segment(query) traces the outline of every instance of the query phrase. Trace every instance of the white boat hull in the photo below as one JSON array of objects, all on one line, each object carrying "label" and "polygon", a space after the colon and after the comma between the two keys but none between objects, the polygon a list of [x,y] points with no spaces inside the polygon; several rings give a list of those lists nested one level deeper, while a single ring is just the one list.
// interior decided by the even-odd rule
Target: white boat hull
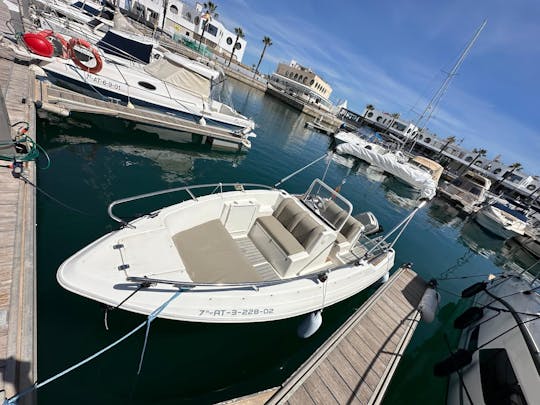
[{"label": "white boat hull", "polygon": [[[395,252],[390,248],[366,260],[355,258],[341,264],[332,265],[318,254],[306,258],[307,265],[293,275],[242,283],[195,282],[189,269],[187,256],[175,246],[174,236],[220,217],[224,227],[237,239],[245,238],[255,219],[251,210],[257,209],[263,214],[283,196],[293,198],[283,191],[273,190],[250,190],[209,195],[164,208],[158,214],[140,218],[130,223],[135,229],[128,226],[104,236],[66,260],[57,271],[57,279],[62,287],[77,294],[113,307],[121,304],[121,309],[148,315],[180,289],[182,294],[167,306],[159,316],[168,319],[194,322],[229,323],[263,322],[284,319],[309,313],[343,300],[369,287],[386,274],[393,267]],[[122,304],[122,302],[140,285],[142,277],[161,281],[139,291]],[[204,249],[208,246],[208,255],[213,255],[212,234],[205,235]],[[242,219],[243,213],[247,213],[246,220]],[[226,269],[229,263],[221,262]],[[128,277],[139,277],[135,281]]]},{"label": "white boat hull", "polygon": [[526,224],[523,222],[516,219],[512,220],[505,216],[496,208],[489,206],[478,211],[475,216],[476,222],[489,231],[501,238],[506,239],[519,235],[523,235]]}]

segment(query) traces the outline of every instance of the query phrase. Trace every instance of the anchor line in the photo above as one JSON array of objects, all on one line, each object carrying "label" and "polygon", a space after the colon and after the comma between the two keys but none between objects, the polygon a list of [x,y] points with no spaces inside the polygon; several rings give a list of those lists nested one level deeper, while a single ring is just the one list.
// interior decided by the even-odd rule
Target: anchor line
[{"label": "anchor line", "polygon": [[37,382],[10,398],[4,401],[3,405],[9,405],[16,404],[18,400],[32,392],[52,382],[78,368],[93,360],[122,342],[134,334],[145,326],[147,326],[143,348],[140,360],[138,374],[140,373],[141,369],[147,342],[150,325],[168,305],[180,295],[183,290],[179,289],[168,299],[150,314],[144,322],[140,324],[120,338],[97,352],[68,368],[41,382]]}]

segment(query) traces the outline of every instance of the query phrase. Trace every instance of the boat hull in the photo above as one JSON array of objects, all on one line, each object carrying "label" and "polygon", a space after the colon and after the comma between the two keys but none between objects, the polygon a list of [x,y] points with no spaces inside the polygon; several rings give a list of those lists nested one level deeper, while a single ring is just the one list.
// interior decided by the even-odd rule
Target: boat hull
[{"label": "boat hull", "polygon": [[[205,228],[229,233],[228,241],[215,237],[207,230],[195,239],[189,235],[190,241],[203,249],[205,257],[222,257],[218,251],[228,244],[234,245],[255,240],[250,238],[254,213],[257,208],[263,214],[280,199],[293,197],[281,190],[247,190],[208,195],[167,207],[154,214],[139,218],[120,230],[107,234],[67,259],[57,271],[57,280],[62,287],[77,294],[110,306],[146,315],[151,313],[180,289],[183,293],[160,313],[160,317],[174,320],[215,323],[247,323],[279,320],[306,314],[341,301],[369,287],[383,277],[394,265],[395,252],[390,248],[382,250],[366,259],[360,259],[355,255],[335,263],[322,258],[306,256],[306,265],[286,276],[277,276],[277,268],[263,271],[272,273],[271,277],[262,277],[253,268],[250,276],[242,276],[242,282],[228,280],[239,269],[229,263],[238,263],[234,248],[227,250],[227,259],[195,267],[189,263],[205,261],[202,257],[178,247],[177,236],[213,222],[217,228]],[[147,279],[151,283],[130,296]],[[253,256],[239,248],[238,255]],[[321,248],[328,242],[321,240]]]},{"label": "boat hull", "polygon": [[507,239],[522,234],[521,228],[525,229],[525,224],[521,227],[514,222],[501,222],[506,221],[489,207],[482,209],[476,213],[475,218],[476,222],[488,231],[502,239]]}]

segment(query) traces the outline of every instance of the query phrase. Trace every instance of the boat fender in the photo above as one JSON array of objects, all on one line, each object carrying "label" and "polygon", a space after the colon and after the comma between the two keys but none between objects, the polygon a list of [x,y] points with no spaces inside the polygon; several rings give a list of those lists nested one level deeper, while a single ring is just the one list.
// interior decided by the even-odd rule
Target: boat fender
[{"label": "boat fender", "polygon": [[311,313],[306,316],[299,325],[297,329],[297,333],[298,337],[306,339],[313,335],[320,327],[322,324],[322,311],[318,310]]},{"label": "boat fender", "polygon": [[468,287],[462,291],[461,296],[463,298],[469,298],[486,289],[487,284],[484,282],[478,282]]},{"label": "boat fender", "polygon": [[421,312],[422,318],[425,322],[430,323],[434,320],[435,316],[440,300],[440,295],[436,289],[437,283],[435,280],[431,280],[421,299],[418,309]]},{"label": "boat fender", "polygon": [[53,56],[54,48],[50,41],[41,35],[36,33],[25,33],[23,36],[23,40],[25,44],[29,51],[37,55],[45,57],[49,57]]},{"label": "boat fender", "polygon": [[53,56],[57,56],[65,59],[69,58],[69,47],[68,43],[61,34],[56,33],[51,30],[42,30],[37,34],[47,39],[52,44],[54,49]]},{"label": "boat fender", "polygon": [[389,273],[388,271],[381,277],[382,278],[378,281],[382,284],[386,283],[389,279]]},{"label": "boat fender", "polygon": [[459,349],[454,353],[453,353],[447,358],[439,362],[434,365],[433,372],[436,377],[446,377],[455,372],[459,370],[472,362],[472,352],[464,349]]},{"label": "boat fender", "polygon": [[204,117],[201,117],[199,121],[199,124],[203,126],[206,126],[206,121]]},{"label": "boat fender", "polygon": [[454,320],[454,328],[462,330],[466,328],[479,320],[483,317],[484,313],[483,308],[474,306],[469,308]]},{"label": "boat fender", "polygon": [[[85,71],[93,74],[97,73],[101,70],[103,66],[103,62],[96,48],[93,47],[90,43],[83,39],[79,38],[71,38],[69,42],[69,52],[71,60],[80,68]],[[95,66],[91,67],[87,66],[82,62],[75,49],[76,46],[82,47],[88,49],[92,54],[95,60]]]}]

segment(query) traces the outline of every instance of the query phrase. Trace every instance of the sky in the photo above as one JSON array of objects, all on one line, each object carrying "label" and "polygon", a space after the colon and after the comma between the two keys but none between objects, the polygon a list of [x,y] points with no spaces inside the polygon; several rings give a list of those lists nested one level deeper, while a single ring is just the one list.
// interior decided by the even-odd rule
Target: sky
[{"label": "sky", "polygon": [[243,61],[247,66],[256,64],[263,49],[262,38],[269,35],[273,43],[266,51],[260,71],[268,74],[274,72],[279,62],[289,63],[292,59],[314,71],[333,87],[331,101],[347,100],[349,109],[362,113],[366,104],[372,104],[379,110],[400,113],[403,118],[415,121],[439,87],[465,47],[484,20],[488,22],[426,127],[440,137],[455,136],[467,148],[486,148],[490,159],[499,155],[506,164],[520,162],[527,174],[540,174],[540,79],[540,0],[517,0],[512,2],[496,0],[409,1],[401,0],[353,1],[331,0],[214,0],[220,20],[231,30],[241,26],[248,42]]}]

